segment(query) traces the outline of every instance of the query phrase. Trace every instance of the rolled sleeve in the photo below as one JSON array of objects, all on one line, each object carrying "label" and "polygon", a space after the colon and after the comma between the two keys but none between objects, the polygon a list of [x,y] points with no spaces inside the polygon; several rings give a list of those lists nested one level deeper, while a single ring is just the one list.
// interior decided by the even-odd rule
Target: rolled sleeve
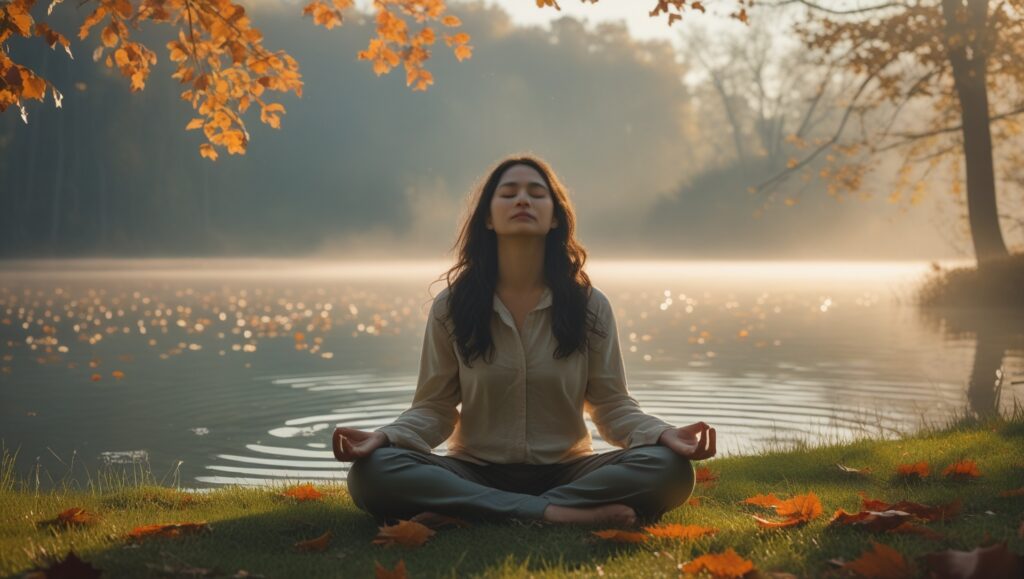
[{"label": "rolled sleeve", "polygon": [[446,310],[445,295],[436,297],[428,317],[423,342],[417,386],[411,407],[396,418],[391,424],[378,428],[376,432],[383,432],[394,446],[400,447],[428,454],[451,435],[460,417],[457,406],[461,401],[461,392],[459,378],[459,364],[446,325],[439,317]]},{"label": "rolled sleeve", "polygon": [[629,448],[657,443],[662,433],[675,427],[659,418],[642,411],[637,400],[630,395],[626,382],[616,323],[612,309],[607,299],[595,289],[596,314],[606,334],[604,338],[594,335],[589,353],[587,386],[584,401],[584,409],[590,416],[600,434],[608,443],[621,448]]}]

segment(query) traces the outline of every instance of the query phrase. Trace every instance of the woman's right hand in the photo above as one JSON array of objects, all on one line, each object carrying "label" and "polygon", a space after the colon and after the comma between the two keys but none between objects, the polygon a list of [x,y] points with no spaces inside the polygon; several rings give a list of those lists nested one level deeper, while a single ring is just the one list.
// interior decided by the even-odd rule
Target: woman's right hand
[{"label": "woman's right hand", "polygon": [[378,448],[387,444],[389,439],[383,432],[370,432],[344,427],[337,427],[334,432],[332,438],[332,446],[335,458],[339,461],[352,461],[371,454]]}]

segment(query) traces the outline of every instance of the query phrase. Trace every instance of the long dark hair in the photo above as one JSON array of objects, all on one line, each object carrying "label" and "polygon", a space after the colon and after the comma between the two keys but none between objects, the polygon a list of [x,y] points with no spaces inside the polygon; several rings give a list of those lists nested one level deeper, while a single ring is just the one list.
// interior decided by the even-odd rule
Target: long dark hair
[{"label": "long dark hair", "polygon": [[604,329],[597,327],[597,315],[586,306],[591,297],[592,284],[584,269],[587,253],[575,236],[576,218],[566,189],[546,162],[530,153],[506,157],[495,165],[481,185],[477,186],[470,200],[471,209],[462,224],[458,238],[452,248],[458,255],[457,263],[440,276],[447,281],[449,292],[447,297],[448,319],[452,322],[454,337],[460,354],[469,367],[474,358],[481,357],[487,364],[493,361],[495,349],[490,327],[493,311],[493,298],[498,276],[497,233],[485,227],[491,203],[502,174],[512,165],[527,165],[538,171],[543,178],[553,199],[554,213],[558,226],[547,233],[545,241],[544,264],[544,278],[552,294],[551,319],[553,332],[558,342],[553,358],[564,358],[576,351],[583,353],[590,342],[590,330],[602,337],[606,336]]}]

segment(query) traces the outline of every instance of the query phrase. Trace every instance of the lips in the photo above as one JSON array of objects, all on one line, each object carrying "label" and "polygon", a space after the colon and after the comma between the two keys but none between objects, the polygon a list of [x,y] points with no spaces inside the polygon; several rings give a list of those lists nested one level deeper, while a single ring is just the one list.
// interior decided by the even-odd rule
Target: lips
[{"label": "lips", "polygon": [[516,219],[522,217],[527,217],[531,219],[534,219],[534,217],[528,213],[524,212],[520,212],[512,216],[512,219]]}]

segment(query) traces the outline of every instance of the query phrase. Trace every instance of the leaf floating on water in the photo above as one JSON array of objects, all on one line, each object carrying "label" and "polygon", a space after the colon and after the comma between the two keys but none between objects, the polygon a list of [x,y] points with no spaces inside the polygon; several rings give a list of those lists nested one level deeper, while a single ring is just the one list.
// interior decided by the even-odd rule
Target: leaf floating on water
[{"label": "leaf floating on water", "polygon": [[649,537],[643,533],[619,530],[617,529],[608,529],[599,531],[592,531],[592,534],[600,538],[608,541],[630,543],[639,543],[647,541]]},{"label": "leaf floating on water", "polygon": [[332,531],[328,530],[322,535],[316,538],[295,543],[294,547],[299,551],[316,552],[323,552],[327,547],[332,536]]},{"label": "leaf floating on water", "polygon": [[429,538],[433,536],[436,532],[428,527],[417,522],[405,520],[400,520],[398,524],[394,525],[380,527],[377,535],[372,541],[373,544],[377,544],[385,546],[400,545],[406,547],[414,547],[423,545]]},{"label": "leaf floating on water", "polygon": [[742,558],[732,548],[728,548],[725,552],[702,555],[684,565],[682,569],[685,573],[696,574],[704,569],[715,577],[730,578],[740,578],[755,569],[753,562]]},{"label": "leaf floating on water", "polygon": [[943,475],[948,478],[959,479],[966,479],[979,478],[981,474],[976,464],[973,460],[966,459],[957,462],[947,467],[943,471]]},{"label": "leaf floating on water", "polygon": [[407,579],[407,574],[406,567],[403,558],[396,565],[393,570],[389,570],[382,566],[375,559],[375,575],[376,579]]},{"label": "leaf floating on water", "polygon": [[1024,576],[1024,558],[1007,549],[1006,541],[989,547],[979,547],[969,552],[952,550],[931,553],[925,556],[925,562],[934,577],[941,579],[1009,579]]},{"label": "leaf floating on water", "polygon": [[119,370],[116,370],[112,372],[112,376],[116,379],[120,380],[121,379],[125,376],[124,372]]},{"label": "leaf floating on water", "polygon": [[316,489],[312,483],[306,483],[290,487],[281,493],[283,494],[281,495],[293,498],[298,501],[318,500],[324,496],[320,491]]},{"label": "leaf floating on water", "polygon": [[860,576],[879,579],[901,579],[913,577],[913,572],[905,558],[896,550],[883,544],[872,541],[872,550],[864,552],[859,558],[844,564],[842,568],[849,570]]}]

